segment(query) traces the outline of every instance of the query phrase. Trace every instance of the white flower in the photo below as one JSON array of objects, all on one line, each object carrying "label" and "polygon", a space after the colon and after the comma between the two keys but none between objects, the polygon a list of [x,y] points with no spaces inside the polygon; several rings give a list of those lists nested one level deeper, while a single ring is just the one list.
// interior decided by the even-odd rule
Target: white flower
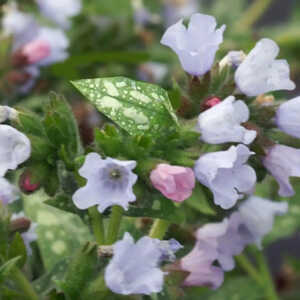
[{"label": "white flower", "polygon": [[244,194],[249,194],[252,192],[256,182],[256,175],[254,169],[248,165],[246,163],[249,157],[254,154],[244,145],[239,145],[237,146],[231,146],[228,151],[223,151],[207,153],[201,156],[196,163],[194,169],[195,175],[199,182],[208,187],[213,193],[215,204],[219,205],[224,209],[228,209],[232,207],[236,204],[237,200],[243,198]]},{"label": "white flower", "polygon": [[227,55],[219,62],[219,67],[221,71],[225,66],[236,68],[243,62],[246,57],[246,54],[242,51],[229,51]]},{"label": "white flower", "polygon": [[[37,224],[33,222],[31,222],[29,229],[21,234],[22,237],[27,250],[28,255],[30,255],[32,254],[32,250],[30,246],[30,245],[33,241],[37,240],[37,236],[36,231]],[[16,220],[14,219],[22,218],[26,217],[23,212],[19,212],[21,213],[14,214],[12,215],[11,220]]]},{"label": "white flower", "polygon": [[171,48],[178,56],[182,66],[186,72],[196,76],[206,74],[211,68],[214,61],[216,52],[223,40],[223,33],[225,29],[225,25],[216,30],[216,21],[214,17],[198,13],[191,16],[190,22],[187,29],[183,24],[182,20],[168,28],[161,40],[161,43]]},{"label": "white flower", "polygon": [[25,135],[14,128],[10,126],[1,124],[0,127],[0,176],[4,176],[7,171],[16,169],[18,165],[26,161],[30,157],[31,149],[30,141]]},{"label": "white flower", "polygon": [[0,123],[2,123],[8,120],[16,120],[18,116],[18,111],[13,108],[12,108],[8,106],[4,106],[0,105]]},{"label": "white flower", "polygon": [[290,197],[294,195],[294,190],[289,180],[289,177],[300,177],[300,149],[296,149],[291,147],[277,144],[267,149],[267,155],[263,159],[263,164],[267,170],[271,173],[278,183],[280,187],[279,191],[279,195],[285,197]]},{"label": "white flower", "polygon": [[297,138],[300,138],[300,97],[297,97],[287,101],[280,105],[276,113],[276,123],[279,129],[288,134]]},{"label": "white flower", "polygon": [[261,247],[261,243],[264,236],[272,230],[274,219],[276,215],[282,215],[288,212],[288,204],[285,202],[276,202],[254,196],[252,196],[240,205],[239,212],[244,223],[247,227],[253,236],[253,239],[257,246]]},{"label": "white flower", "polygon": [[131,171],[136,167],[136,161],[122,161],[110,158],[102,159],[100,155],[96,153],[89,153],[86,157],[85,163],[83,165],[79,170],[79,174],[83,177],[87,179],[87,184],[75,192],[73,199],[74,204],[80,209],[85,209],[98,204],[98,209],[101,213],[108,207],[115,205],[122,206],[126,211],[130,202],[134,202],[136,198],[133,192],[133,186],[137,180],[137,175]]},{"label": "white flower", "polygon": [[81,9],[81,0],[61,0],[57,1],[49,0],[36,0],[42,14],[46,17],[53,21],[60,26],[64,28],[68,28],[70,25],[69,17],[70,18],[80,13]]},{"label": "white flower", "polygon": [[0,202],[1,202],[5,205],[13,202],[18,199],[18,189],[3,177],[0,177]]},{"label": "white flower", "polygon": [[165,3],[163,13],[164,20],[167,27],[172,25],[182,18],[186,18],[191,16],[193,14],[198,12],[200,8],[199,5],[199,1],[195,0],[180,0],[182,1],[174,0],[166,0]]},{"label": "white flower", "polygon": [[163,271],[160,270],[159,265],[161,257],[161,250],[160,245],[157,240],[149,237],[144,237],[135,243],[129,233],[125,233],[123,239],[114,244],[113,248],[114,255],[105,271],[105,281],[107,286],[115,293],[126,295],[131,294],[146,294],[157,293],[161,291],[163,287],[164,275]]},{"label": "white flower", "polygon": [[292,90],[295,88],[295,84],[289,79],[290,73],[289,66],[286,60],[276,60],[276,58],[279,53],[279,48],[275,42],[269,39],[263,39],[258,42],[238,68],[235,74],[235,81],[241,92],[248,96],[255,96],[273,91],[282,90]]},{"label": "white flower", "polygon": [[250,144],[255,139],[256,135],[256,131],[252,130],[248,130],[240,124],[248,121],[249,117],[249,110],[246,104],[242,100],[235,101],[235,97],[230,96],[220,103],[201,113],[198,118],[198,128],[201,133],[201,139],[205,142],[211,144],[218,144],[230,142],[237,142],[246,144]]}]

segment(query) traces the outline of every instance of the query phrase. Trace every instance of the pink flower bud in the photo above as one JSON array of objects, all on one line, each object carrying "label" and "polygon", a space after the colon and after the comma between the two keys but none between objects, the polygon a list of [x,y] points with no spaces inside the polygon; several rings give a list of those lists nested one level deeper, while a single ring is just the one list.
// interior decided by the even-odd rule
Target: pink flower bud
[{"label": "pink flower bud", "polygon": [[190,197],[195,186],[195,177],[192,169],[184,167],[178,166],[173,166],[166,164],[160,164],[151,172],[150,177],[151,181],[154,187],[158,190],[166,197],[177,202],[181,202]]},{"label": "pink flower bud", "polygon": [[220,103],[221,101],[221,99],[217,97],[211,97],[207,99],[203,102],[202,107],[203,111],[208,109]]},{"label": "pink flower bud", "polygon": [[51,51],[50,44],[42,40],[36,40],[34,41],[29,43],[24,46],[21,50],[22,56],[26,57],[26,61],[28,64],[32,64],[36,63],[49,56]]},{"label": "pink flower bud", "polygon": [[35,191],[40,187],[40,183],[38,182],[33,183],[32,180],[32,174],[28,171],[26,171],[21,175],[19,184],[22,191],[26,193],[30,193]]}]

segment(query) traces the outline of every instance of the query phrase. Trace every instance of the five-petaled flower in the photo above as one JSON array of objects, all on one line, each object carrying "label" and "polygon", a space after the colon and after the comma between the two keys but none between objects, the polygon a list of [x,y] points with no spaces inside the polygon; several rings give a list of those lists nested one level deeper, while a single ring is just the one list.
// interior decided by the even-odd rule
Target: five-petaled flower
[{"label": "five-petaled flower", "polygon": [[133,186],[137,180],[137,175],[131,171],[136,167],[136,161],[121,161],[116,159],[108,158],[102,159],[100,155],[96,153],[89,153],[86,157],[84,164],[79,170],[79,174],[88,180],[85,186],[77,190],[73,196],[73,203],[80,209],[86,209],[97,204],[99,212],[103,212],[106,208],[117,204],[127,210],[129,203],[133,202],[137,199],[133,191]]}]

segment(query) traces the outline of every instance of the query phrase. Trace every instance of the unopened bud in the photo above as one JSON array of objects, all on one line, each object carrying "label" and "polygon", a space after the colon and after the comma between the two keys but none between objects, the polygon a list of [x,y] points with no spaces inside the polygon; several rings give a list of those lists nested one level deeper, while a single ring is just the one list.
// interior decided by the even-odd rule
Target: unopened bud
[{"label": "unopened bud", "polygon": [[30,228],[31,222],[28,218],[23,217],[21,218],[15,219],[10,222],[10,226],[9,228],[12,233],[17,232],[21,233],[25,232]]},{"label": "unopened bud", "polygon": [[35,191],[40,187],[40,183],[38,182],[33,182],[33,177],[31,173],[32,172],[26,171],[20,176],[20,179],[19,184],[22,191],[26,193],[31,193]]},{"label": "unopened bud", "polygon": [[204,111],[220,103],[221,101],[221,99],[217,97],[211,97],[207,99],[202,103],[202,105],[201,110]]},{"label": "unopened bud", "polygon": [[0,123],[4,122],[8,120],[16,120],[18,116],[18,111],[8,106],[0,106]]},{"label": "unopened bud", "polygon": [[221,71],[225,66],[236,68],[243,62],[246,57],[246,54],[242,51],[230,51],[219,63],[219,70]]},{"label": "unopened bud", "polygon": [[51,51],[50,45],[46,42],[41,40],[37,40],[32,42],[31,42],[22,47],[21,52],[26,58],[27,64],[32,64],[36,63],[49,56]]}]

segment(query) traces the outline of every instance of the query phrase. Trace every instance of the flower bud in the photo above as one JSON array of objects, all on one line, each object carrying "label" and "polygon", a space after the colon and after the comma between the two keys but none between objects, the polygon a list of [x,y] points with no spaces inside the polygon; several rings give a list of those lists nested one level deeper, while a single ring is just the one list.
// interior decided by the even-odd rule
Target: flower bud
[{"label": "flower bud", "polygon": [[22,217],[20,218],[16,218],[18,219],[11,220],[10,225],[10,231],[13,232],[17,232],[21,233],[25,232],[29,229],[31,225],[31,221],[27,218],[26,217]]},{"label": "flower bud", "polygon": [[221,99],[217,97],[213,96],[213,97],[208,98],[203,102],[201,106],[202,106],[202,111],[206,110],[220,103],[221,101]]},{"label": "flower bud", "polygon": [[42,40],[36,40],[29,43],[22,47],[21,52],[21,53],[26,59],[26,63],[28,64],[32,64],[36,63],[49,56],[51,51],[50,45],[46,42]]},{"label": "flower bud", "polygon": [[25,171],[20,177],[20,179],[19,184],[22,191],[26,193],[31,193],[35,191],[40,187],[40,183],[35,181],[33,178],[34,176],[29,171]]},{"label": "flower bud", "polygon": [[166,197],[177,202],[181,202],[190,197],[195,186],[195,177],[192,169],[184,167],[178,166],[173,166],[166,164],[160,164],[150,173],[150,179],[154,187],[162,193]]}]

